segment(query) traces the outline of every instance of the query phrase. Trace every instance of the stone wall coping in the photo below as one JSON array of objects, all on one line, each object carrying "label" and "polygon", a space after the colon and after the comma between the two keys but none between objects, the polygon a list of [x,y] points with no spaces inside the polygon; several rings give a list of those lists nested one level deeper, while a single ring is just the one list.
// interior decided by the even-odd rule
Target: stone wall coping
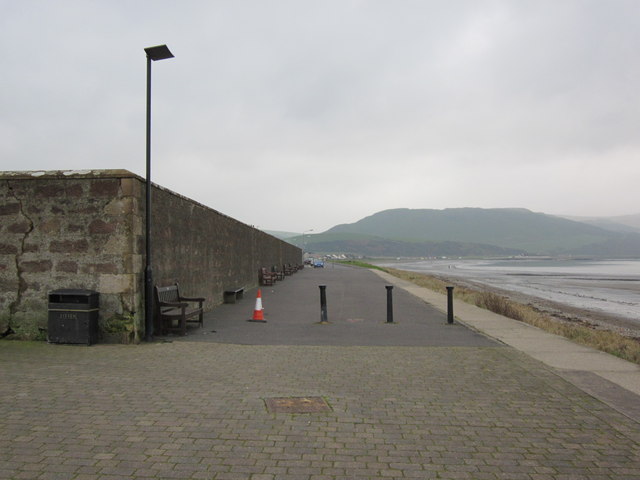
[{"label": "stone wall coping", "polygon": [[144,182],[145,179],[125,169],[95,169],[91,170],[52,170],[48,171],[44,170],[24,171],[0,171],[0,180],[17,179],[62,179],[69,178],[73,179],[86,178],[135,178]]},{"label": "stone wall coping", "polygon": [[[44,170],[24,171],[0,171],[0,180],[7,180],[18,179],[22,180],[31,179],[82,179],[99,178],[103,179],[108,178],[132,178],[146,184],[146,179],[125,169],[92,169],[90,170],[52,170],[48,171]],[[222,216],[249,227],[268,236],[272,235],[231,217],[217,210],[167,188],[152,182],[153,187],[157,188],[170,194],[183,199],[193,204],[214,212]]]}]

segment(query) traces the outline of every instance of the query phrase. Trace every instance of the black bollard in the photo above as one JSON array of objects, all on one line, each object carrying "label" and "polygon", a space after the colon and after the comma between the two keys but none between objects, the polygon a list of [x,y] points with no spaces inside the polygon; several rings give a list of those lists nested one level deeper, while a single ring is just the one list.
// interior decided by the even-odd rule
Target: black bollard
[{"label": "black bollard", "polygon": [[393,323],[393,305],[392,294],[393,286],[388,285],[385,287],[387,291],[387,323]]},{"label": "black bollard", "polygon": [[453,291],[454,287],[452,286],[448,286],[446,287],[447,291],[447,323],[451,325],[454,321],[453,304]]},{"label": "black bollard", "polygon": [[321,285],[319,286],[320,290],[320,294],[321,312],[321,322],[319,323],[328,323],[327,307],[326,296],[326,285]]}]

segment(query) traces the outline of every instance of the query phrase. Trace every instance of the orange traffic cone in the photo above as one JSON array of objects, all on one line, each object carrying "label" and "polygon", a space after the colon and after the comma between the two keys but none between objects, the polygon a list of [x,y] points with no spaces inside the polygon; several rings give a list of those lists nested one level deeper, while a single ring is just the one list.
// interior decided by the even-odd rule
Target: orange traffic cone
[{"label": "orange traffic cone", "polygon": [[261,295],[261,291],[259,288],[257,294],[256,302],[252,319],[248,321],[257,322],[267,322],[264,318],[262,303]]}]

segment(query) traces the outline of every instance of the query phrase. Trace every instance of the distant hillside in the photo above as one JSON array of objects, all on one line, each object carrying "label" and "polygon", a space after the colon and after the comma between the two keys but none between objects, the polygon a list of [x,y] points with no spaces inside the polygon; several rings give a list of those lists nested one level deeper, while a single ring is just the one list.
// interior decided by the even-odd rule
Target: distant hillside
[{"label": "distant hillside", "polygon": [[636,215],[632,215],[611,217],[562,217],[572,220],[595,226],[608,230],[617,232],[640,233],[640,214]]},{"label": "distant hillside", "polygon": [[283,240],[287,240],[296,237],[300,235],[300,233],[289,232],[283,231],[279,231],[265,230],[265,234],[266,233],[275,237]]},{"label": "distant hillside", "polygon": [[500,255],[521,253],[551,255],[561,254],[628,257],[640,256],[640,234],[615,232],[584,223],[522,209],[496,209],[459,208],[441,210],[419,209],[396,209],[379,212],[354,223],[335,226],[323,234],[306,236],[307,246],[318,251],[369,254],[364,252],[378,251],[383,256],[439,256]]},{"label": "distant hillside", "polygon": [[608,217],[608,219],[617,223],[629,226],[636,229],[636,230],[640,231],[640,214],[636,214],[634,215],[628,215],[620,216]]},{"label": "distant hillside", "polygon": [[360,234],[337,234],[325,233],[308,237],[306,244],[307,250],[315,252],[330,253],[340,253],[358,256],[377,257],[431,257],[454,256],[503,256],[520,255],[526,253],[521,250],[498,247],[497,246],[447,241],[443,242],[407,242],[400,240]]}]

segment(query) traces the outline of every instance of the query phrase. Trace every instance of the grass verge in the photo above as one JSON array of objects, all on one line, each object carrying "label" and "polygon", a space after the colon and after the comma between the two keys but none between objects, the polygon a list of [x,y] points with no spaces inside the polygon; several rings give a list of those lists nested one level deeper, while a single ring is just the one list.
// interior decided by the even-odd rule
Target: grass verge
[{"label": "grass verge", "polygon": [[588,326],[574,324],[566,321],[562,321],[538,310],[531,306],[519,303],[492,292],[476,290],[431,276],[414,272],[373,266],[390,274],[418,285],[446,295],[446,285],[455,285],[454,297],[469,303],[496,313],[537,327],[548,332],[565,337],[577,343],[597,349],[634,363],[640,364],[640,340],[626,337],[615,332],[604,330],[598,330]]},{"label": "grass verge", "polygon": [[359,267],[370,269],[374,269],[383,271],[388,272],[388,269],[383,268],[376,265],[370,264],[365,262],[353,260],[338,260],[334,262],[337,263]]}]

